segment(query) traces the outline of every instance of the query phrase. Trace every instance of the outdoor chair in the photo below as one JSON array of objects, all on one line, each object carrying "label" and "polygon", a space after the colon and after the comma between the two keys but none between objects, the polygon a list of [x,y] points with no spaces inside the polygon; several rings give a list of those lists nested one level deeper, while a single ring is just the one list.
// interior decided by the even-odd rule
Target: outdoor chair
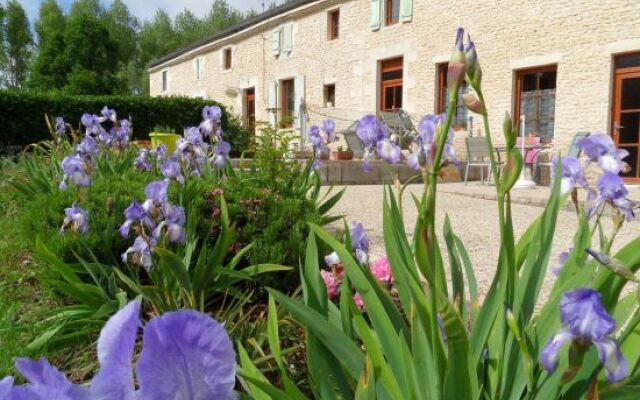
[{"label": "outdoor chair", "polygon": [[363,143],[357,135],[356,130],[358,122],[357,120],[344,130],[339,133],[343,135],[349,149],[354,152],[354,157],[361,158],[364,154],[365,149]]},{"label": "outdoor chair", "polygon": [[487,147],[486,138],[482,137],[466,137],[467,159],[467,165],[465,171],[464,178],[465,186],[467,184],[469,169],[473,167],[480,167],[480,174],[482,183],[484,184],[484,171],[485,167],[488,169],[487,184],[489,183],[491,176],[491,168],[490,155]]},{"label": "outdoor chair", "polygon": [[[536,159],[533,177],[535,181],[539,182],[540,180],[541,167],[546,167],[553,168],[553,158],[555,154],[554,146],[540,150],[536,154]],[[581,152],[580,148],[578,147],[578,143],[583,139],[591,135],[589,132],[579,132],[574,135],[569,148],[565,156],[577,158],[580,156]]]},{"label": "outdoor chair", "polygon": [[401,149],[406,150],[410,148],[417,133],[411,118],[403,109],[392,111],[384,111],[379,114],[387,126],[391,134],[395,134],[398,136]]}]

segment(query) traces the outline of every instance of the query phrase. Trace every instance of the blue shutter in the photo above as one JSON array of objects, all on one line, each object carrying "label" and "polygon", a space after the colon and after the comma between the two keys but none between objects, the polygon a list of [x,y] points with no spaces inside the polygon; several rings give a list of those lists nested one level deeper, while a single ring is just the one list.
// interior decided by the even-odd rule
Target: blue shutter
[{"label": "blue shutter", "polygon": [[285,52],[290,53],[292,50],[292,44],[293,24],[288,24],[283,27],[283,40],[282,51]]},{"label": "blue shutter", "polygon": [[275,30],[274,29],[272,38],[273,44],[273,52],[275,55],[279,55],[281,50],[281,36],[282,30],[283,29],[279,28]]},{"label": "blue shutter", "polygon": [[400,21],[404,23],[405,22],[409,22],[412,20],[413,6],[413,0],[401,0],[400,5]]},{"label": "blue shutter", "polygon": [[380,0],[371,0],[371,21],[370,26],[372,30],[376,30],[380,29],[381,23],[381,5]]}]

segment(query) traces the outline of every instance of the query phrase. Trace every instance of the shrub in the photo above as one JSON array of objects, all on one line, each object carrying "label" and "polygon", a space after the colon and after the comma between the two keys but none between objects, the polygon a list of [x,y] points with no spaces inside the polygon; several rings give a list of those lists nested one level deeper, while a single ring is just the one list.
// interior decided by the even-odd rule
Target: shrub
[{"label": "shrub", "polygon": [[[24,146],[50,138],[43,114],[43,112],[55,117],[61,116],[75,127],[79,126],[79,117],[86,112],[97,114],[105,106],[115,109],[123,119],[131,116],[133,128],[133,139],[146,139],[157,125],[166,126],[181,134],[184,128],[193,125],[202,118],[202,107],[216,103],[210,100],[182,97],[103,96],[77,96],[58,94],[40,94],[21,91],[0,90],[0,120],[4,121],[0,136],[0,149],[15,146]],[[240,155],[249,145],[249,134],[241,125],[239,118],[224,112],[224,106],[219,106],[223,109],[222,120],[222,128],[232,147],[233,154]]]}]

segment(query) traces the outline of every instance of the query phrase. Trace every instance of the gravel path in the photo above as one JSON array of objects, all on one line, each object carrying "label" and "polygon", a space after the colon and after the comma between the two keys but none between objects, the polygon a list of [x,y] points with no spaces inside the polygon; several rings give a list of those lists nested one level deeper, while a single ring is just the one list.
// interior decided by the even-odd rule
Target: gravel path
[{"label": "gravel path", "polygon": [[[484,295],[489,288],[496,270],[499,246],[499,233],[496,201],[473,198],[455,194],[439,193],[436,221],[441,247],[446,258],[446,251],[442,234],[442,230],[445,214],[449,215],[455,233],[461,238],[467,249],[474,267],[480,293]],[[355,221],[363,223],[371,243],[371,257],[374,259],[384,254],[384,248],[382,228],[382,209],[383,187],[379,185],[369,186],[350,186],[341,200],[334,209],[333,213],[345,215],[349,222]],[[567,211],[560,211],[550,262],[553,266],[557,261],[557,255],[571,246],[577,226],[575,213]],[[518,238],[544,209],[536,206],[513,204],[514,230]],[[640,221],[637,220],[626,225],[619,234],[614,249],[618,249],[640,234]],[[411,238],[417,215],[410,193],[404,196],[404,209],[405,225]],[[553,282],[553,275],[548,272],[543,290],[548,293]],[[421,195],[422,185],[412,185],[406,191]],[[607,217],[604,224],[610,233],[610,224]],[[448,270],[448,264],[445,259],[445,265]],[[341,222],[335,226],[342,227]]]}]

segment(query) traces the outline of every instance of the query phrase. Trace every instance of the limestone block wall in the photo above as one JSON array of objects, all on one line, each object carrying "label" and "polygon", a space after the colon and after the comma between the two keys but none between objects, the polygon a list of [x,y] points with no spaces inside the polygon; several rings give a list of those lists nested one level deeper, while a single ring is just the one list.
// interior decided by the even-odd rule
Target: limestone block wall
[{"label": "limestone block wall", "polygon": [[[309,120],[306,125],[318,124],[327,116],[335,118],[339,129],[344,129],[363,114],[377,111],[379,102],[379,64],[381,60],[404,56],[403,108],[417,121],[421,115],[434,112],[437,92],[437,63],[446,62],[452,49],[455,31],[458,26],[465,27],[475,41],[483,71],[483,86],[495,143],[502,142],[501,125],[504,112],[513,110],[515,74],[517,70],[553,64],[557,66],[555,122],[555,145],[564,151],[577,131],[610,132],[613,56],[625,52],[640,51],[640,3],[634,0],[540,0],[525,2],[506,0],[454,0],[446,2],[413,0],[413,20],[374,30],[370,28],[371,0],[324,0],[307,5],[185,54],[150,69],[151,94],[199,96],[214,99],[225,104],[234,112],[243,114],[242,90],[255,87],[257,120],[268,121],[272,118],[269,109],[269,88],[273,81],[304,77],[304,98],[308,108]],[[284,24],[292,24],[292,52],[278,56],[273,53],[273,30]],[[327,41],[327,11],[340,8],[340,38],[333,41]],[[323,100],[324,84],[335,84],[336,94],[335,108],[325,108]],[[229,46],[233,51],[233,67],[227,71],[223,70],[222,51]],[[197,80],[195,69],[195,57],[204,58],[204,74]],[[463,154],[465,131],[456,135],[456,149]],[[168,88],[162,92],[162,71],[168,71]],[[480,118],[475,118],[474,129],[481,128]]]}]

